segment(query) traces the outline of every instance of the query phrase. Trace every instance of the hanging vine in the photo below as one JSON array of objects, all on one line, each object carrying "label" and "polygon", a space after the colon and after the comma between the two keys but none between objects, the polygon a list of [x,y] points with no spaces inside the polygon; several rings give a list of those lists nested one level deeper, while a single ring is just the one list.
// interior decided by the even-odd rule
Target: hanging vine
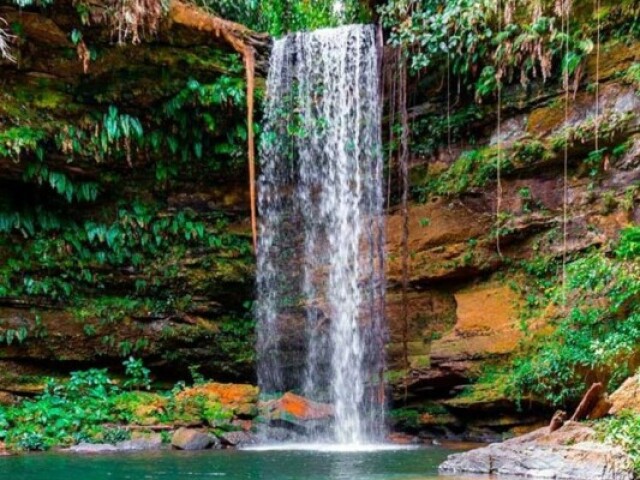
[{"label": "hanging vine", "polygon": [[254,39],[249,36],[250,31],[244,26],[215,17],[192,5],[176,1],[171,3],[170,17],[172,21],[198,30],[213,33],[216,37],[221,37],[237,52],[244,58],[247,88],[247,137],[249,177],[249,187],[251,207],[251,226],[254,251],[257,247],[257,218],[256,195],[255,138],[253,125],[254,111],[255,70],[256,65],[255,56],[255,46],[252,42],[262,45],[268,41],[264,38]]},{"label": "hanging vine", "polygon": [[[408,203],[409,189],[409,125],[407,99],[407,78],[408,74],[407,70],[406,55],[400,54],[399,83],[399,99],[401,131],[399,157],[399,166],[402,190],[401,199],[402,223],[402,307],[403,330],[402,332],[403,352],[403,358],[405,369],[409,370],[408,349],[408,289],[409,265],[408,261],[409,255],[408,243],[409,231]],[[407,386],[405,381],[405,399],[407,394]]]},{"label": "hanging vine", "polygon": [[[564,142],[563,155],[563,189],[562,246],[562,300],[563,308],[566,308],[567,302],[567,257],[568,233],[568,142]],[[569,91],[570,87],[569,76],[569,66],[568,62],[569,56],[570,7],[571,8],[570,0],[557,0],[556,5],[556,13],[562,17],[562,29],[565,39],[565,62],[563,62],[563,67],[564,107],[564,120],[565,128],[568,124],[569,110]]]},{"label": "hanging vine", "polygon": [[[498,66],[495,73],[497,89],[497,140],[496,173],[497,180],[496,187],[496,249],[498,256],[502,258],[502,254],[500,241],[501,235],[501,221],[502,199],[503,194],[501,173],[503,149],[502,140],[502,82],[503,72],[502,68]],[[497,1],[498,33],[502,32],[502,6],[500,1]],[[508,13],[510,9],[506,9],[505,15],[508,19],[512,18],[512,13]]]}]

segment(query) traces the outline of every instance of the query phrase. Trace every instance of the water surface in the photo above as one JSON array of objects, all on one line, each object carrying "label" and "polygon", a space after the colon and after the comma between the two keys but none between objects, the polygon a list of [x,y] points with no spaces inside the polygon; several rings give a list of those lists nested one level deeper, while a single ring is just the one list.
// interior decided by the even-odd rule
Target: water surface
[{"label": "water surface", "polygon": [[[169,451],[138,454],[81,455],[62,453],[32,454],[13,457],[0,458],[0,478],[15,480],[177,480],[209,480],[213,479],[236,480],[431,480],[438,478],[437,467],[452,450],[440,447],[426,447],[418,449],[368,452],[319,452],[295,450],[289,451],[209,451],[193,453]],[[466,480],[474,477],[440,477],[440,480]]]}]

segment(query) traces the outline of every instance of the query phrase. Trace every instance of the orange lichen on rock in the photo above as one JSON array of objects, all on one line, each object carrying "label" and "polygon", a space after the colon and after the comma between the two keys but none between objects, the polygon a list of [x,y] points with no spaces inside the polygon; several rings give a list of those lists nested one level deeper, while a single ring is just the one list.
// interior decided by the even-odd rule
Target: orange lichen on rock
[{"label": "orange lichen on rock", "polygon": [[276,419],[290,419],[299,421],[320,420],[327,419],[333,415],[333,409],[331,405],[315,402],[298,395],[288,392],[279,399],[268,403],[268,407],[271,414],[271,418]]},{"label": "orange lichen on rock", "polygon": [[175,397],[179,400],[199,396],[207,398],[207,400],[220,403],[224,407],[240,415],[249,415],[256,409],[259,389],[255,386],[247,384],[235,384],[208,383],[188,388]]},{"label": "orange lichen on rock", "polygon": [[463,358],[472,358],[478,355],[498,355],[510,353],[516,348],[522,335],[518,327],[518,317],[516,308],[518,297],[509,287],[498,283],[492,283],[474,287],[458,292],[455,296],[457,307],[457,320],[453,331],[434,343],[432,347],[432,353],[440,357]]}]

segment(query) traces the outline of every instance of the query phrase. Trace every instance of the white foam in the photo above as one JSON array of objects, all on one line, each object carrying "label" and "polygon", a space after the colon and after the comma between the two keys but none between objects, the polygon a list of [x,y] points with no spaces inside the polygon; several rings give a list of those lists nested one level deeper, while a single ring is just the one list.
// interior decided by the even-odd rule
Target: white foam
[{"label": "white foam", "polygon": [[242,450],[251,451],[313,451],[321,453],[367,453],[385,451],[413,450],[421,447],[414,445],[404,445],[380,443],[362,444],[317,443],[274,443],[272,444],[264,444],[242,447]]}]

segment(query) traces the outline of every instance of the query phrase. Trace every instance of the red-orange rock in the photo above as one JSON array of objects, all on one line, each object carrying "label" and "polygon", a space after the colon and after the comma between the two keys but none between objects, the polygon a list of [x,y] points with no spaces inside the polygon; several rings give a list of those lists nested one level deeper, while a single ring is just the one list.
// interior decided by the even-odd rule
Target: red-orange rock
[{"label": "red-orange rock", "polygon": [[406,445],[415,444],[419,443],[419,439],[417,437],[403,433],[398,432],[394,432],[387,436],[387,440],[392,443],[399,445]]},{"label": "red-orange rock", "polygon": [[268,416],[273,420],[281,420],[296,424],[302,424],[309,421],[322,421],[330,419],[334,414],[332,405],[315,402],[298,395],[288,392],[278,399],[267,403]]}]

